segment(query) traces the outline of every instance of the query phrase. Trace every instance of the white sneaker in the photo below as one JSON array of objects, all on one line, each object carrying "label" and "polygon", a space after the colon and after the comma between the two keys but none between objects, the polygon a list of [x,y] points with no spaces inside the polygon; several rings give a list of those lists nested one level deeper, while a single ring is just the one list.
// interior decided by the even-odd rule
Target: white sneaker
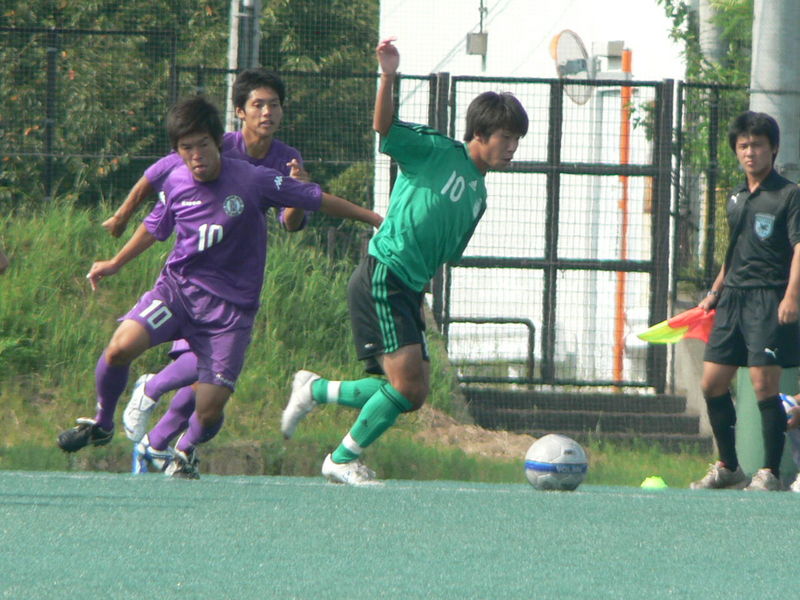
[{"label": "white sneaker", "polygon": [[131,440],[138,443],[142,438],[147,430],[150,417],[158,402],[147,396],[144,391],[145,385],[154,375],[152,374],[147,374],[139,377],[136,382],[130,399],[123,413],[123,423],[126,435]]},{"label": "white sneaker", "polygon": [[380,481],[375,480],[375,472],[365,466],[358,460],[341,464],[333,462],[331,454],[327,454],[322,467],[322,475],[332,483],[341,483],[354,486],[377,485],[383,485]]},{"label": "white sneaker", "polygon": [[711,465],[706,475],[700,480],[690,484],[690,489],[741,489],[747,486],[749,481],[739,465],[735,471],[728,470],[720,461]]},{"label": "white sneaker", "polygon": [[790,485],[789,490],[792,492],[800,493],[800,474],[799,472],[792,484]]},{"label": "white sneaker", "polygon": [[747,487],[743,488],[747,491],[780,491],[782,488],[781,484],[778,478],[774,475],[770,469],[763,468],[758,470]]},{"label": "white sneaker", "polygon": [[320,378],[320,376],[312,372],[305,370],[301,370],[295,373],[292,384],[292,391],[288,402],[282,414],[281,421],[281,430],[285,439],[290,439],[299,423],[314,407],[316,403],[313,399],[312,392],[312,383]]}]

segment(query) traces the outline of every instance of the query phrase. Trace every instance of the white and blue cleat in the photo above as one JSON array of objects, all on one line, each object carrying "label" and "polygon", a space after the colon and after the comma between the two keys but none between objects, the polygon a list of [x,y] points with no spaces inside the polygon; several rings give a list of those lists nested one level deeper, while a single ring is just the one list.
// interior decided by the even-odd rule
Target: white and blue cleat
[{"label": "white and blue cleat", "polygon": [[139,474],[151,472],[159,472],[163,473],[174,457],[171,447],[164,451],[155,449],[150,446],[149,439],[146,434],[138,443],[134,445],[132,456],[132,474]]}]

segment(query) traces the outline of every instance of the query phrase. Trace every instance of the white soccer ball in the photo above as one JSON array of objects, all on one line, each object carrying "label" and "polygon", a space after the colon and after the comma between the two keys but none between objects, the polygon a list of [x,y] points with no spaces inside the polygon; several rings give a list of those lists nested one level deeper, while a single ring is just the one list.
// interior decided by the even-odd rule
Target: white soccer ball
[{"label": "white soccer ball", "polygon": [[525,472],[528,480],[535,489],[542,490],[573,491],[584,481],[588,468],[586,453],[580,444],[574,440],[566,436],[558,434],[547,434],[534,442],[527,451],[525,458]]},{"label": "white soccer ball", "polygon": [[784,409],[787,415],[787,420],[791,418],[791,415],[789,411],[792,407],[798,406],[797,401],[791,396],[780,392],[779,396],[782,401]]}]

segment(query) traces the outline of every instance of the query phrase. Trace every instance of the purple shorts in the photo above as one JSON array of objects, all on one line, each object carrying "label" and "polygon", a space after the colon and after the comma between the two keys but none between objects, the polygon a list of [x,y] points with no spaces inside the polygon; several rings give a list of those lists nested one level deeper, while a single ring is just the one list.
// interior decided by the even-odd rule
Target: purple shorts
[{"label": "purple shorts", "polygon": [[185,339],[198,359],[198,382],[225,386],[233,390],[244,363],[244,358],[251,339],[251,332],[257,309],[244,310],[195,286],[186,284],[179,288],[176,284],[162,277],[156,283],[155,287],[143,295],[137,303],[121,320],[135,320],[149,331],[151,347],[168,341]]},{"label": "purple shorts", "polygon": [[168,353],[169,358],[173,360],[177,359],[183,353],[191,351],[188,341],[184,339],[180,339],[173,342],[170,349]]}]

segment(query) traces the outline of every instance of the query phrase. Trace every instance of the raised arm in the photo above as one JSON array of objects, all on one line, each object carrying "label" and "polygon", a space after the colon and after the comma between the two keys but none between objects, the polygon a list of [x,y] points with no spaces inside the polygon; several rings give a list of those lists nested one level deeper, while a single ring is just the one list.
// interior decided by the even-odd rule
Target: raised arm
[{"label": "raised arm", "polygon": [[374,112],[373,127],[376,132],[383,136],[387,134],[392,124],[394,116],[394,109],[392,93],[397,71],[399,64],[399,52],[393,44],[394,38],[389,38],[380,42],[376,48],[376,54],[382,71],[378,90],[376,95]]},{"label": "raised arm", "polygon": [[115,257],[109,260],[94,262],[86,276],[90,283],[92,290],[96,290],[99,280],[104,277],[112,275],[116,273],[126,264],[153,245],[156,239],[153,235],[149,233],[144,224],[141,224]]},{"label": "raised arm", "polygon": [[321,212],[336,217],[361,221],[378,228],[384,219],[381,216],[371,210],[359,206],[339,197],[323,192],[322,197]]},{"label": "raised arm", "polygon": [[102,223],[102,227],[106,229],[112,236],[119,237],[123,233],[130,218],[141,204],[148,196],[152,195],[154,191],[147,177],[142,176],[133,187],[124,201],[116,211],[114,215]]},{"label": "raised arm", "polygon": [[[290,207],[280,209],[279,214],[279,218],[286,230],[290,232],[301,230],[304,224],[306,215],[304,209]],[[308,173],[297,159],[293,158],[287,165],[290,169],[290,177],[299,181],[309,183],[310,177]]]}]

